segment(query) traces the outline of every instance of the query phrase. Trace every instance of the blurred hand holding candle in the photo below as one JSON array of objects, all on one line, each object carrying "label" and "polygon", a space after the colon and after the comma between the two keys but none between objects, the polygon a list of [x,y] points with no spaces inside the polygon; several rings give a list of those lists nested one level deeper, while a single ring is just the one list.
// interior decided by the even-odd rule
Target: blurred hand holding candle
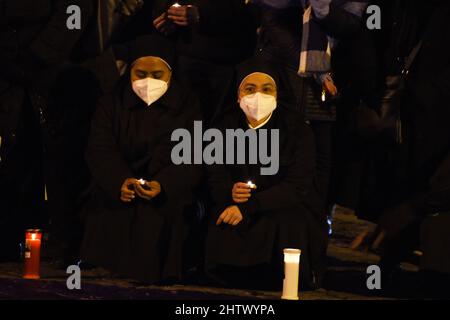
[{"label": "blurred hand holding candle", "polygon": [[300,258],[301,254],[301,250],[297,249],[284,249],[285,276],[283,284],[283,288],[282,299],[289,300],[299,300],[298,294],[299,276]]},{"label": "blurred hand holding candle", "polygon": [[37,229],[30,229],[26,230],[25,237],[25,245],[24,268],[24,273],[23,278],[28,279],[40,279],[40,252],[41,246],[42,234],[41,230]]}]

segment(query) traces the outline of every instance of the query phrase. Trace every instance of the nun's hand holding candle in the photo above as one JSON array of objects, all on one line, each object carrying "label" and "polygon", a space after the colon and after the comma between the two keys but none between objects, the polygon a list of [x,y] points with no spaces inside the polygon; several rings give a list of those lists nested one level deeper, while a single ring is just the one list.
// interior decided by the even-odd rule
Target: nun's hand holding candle
[{"label": "nun's hand holding candle", "polygon": [[252,190],[256,189],[256,185],[250,182],[245,183],[243,182],[238,182],[233,185],[232,194],[232,198],[234,202],[238,204],[247,202],[250,199]]},{"label": "nun's hand holding candle", "polygon": [[145,181],[143,185],[141,182],[137,183],[135,188],[137,195],[146,200],[151,200],[156,197],[161,193],[161,186],[159,182],[155,181]]}]

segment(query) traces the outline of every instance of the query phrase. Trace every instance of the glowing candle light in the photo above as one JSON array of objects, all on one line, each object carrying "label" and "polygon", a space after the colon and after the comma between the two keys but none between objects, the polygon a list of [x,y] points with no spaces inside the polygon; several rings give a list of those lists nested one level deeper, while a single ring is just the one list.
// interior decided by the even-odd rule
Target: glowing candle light
[{"label": "glowing candle light", "polygon": [[248,187],[252,189],[256,189],[256,185],[251,181],[248,181],[247,183]]},{"label": "glowing candle light", "polygon": [[145,180],[141,178],[141,179],[138,180],[138,181],[141,185],[145,185],[146,183],[146,181]]},{"label": "glowing candle light", "polygon": [[42,234],[41,230],[37,229],[30,229],[26,230],[25,237],[25,242],[24,265],[24,273],[23,278],[28,279],[40,279],[40,250],[41,246]]},{"label": "glowing candle light", "polygon": [[299,300],[298,294],[299,278],[299,272],[300,262],[301,250],[297,249],[284,249],[285,276],[283,284],[283,288],[282,299],[289,300]]},{"label": "glowing candle light", "polygon": [[178,3],[175,3],[171,6],[177,8],[182,6]]}]

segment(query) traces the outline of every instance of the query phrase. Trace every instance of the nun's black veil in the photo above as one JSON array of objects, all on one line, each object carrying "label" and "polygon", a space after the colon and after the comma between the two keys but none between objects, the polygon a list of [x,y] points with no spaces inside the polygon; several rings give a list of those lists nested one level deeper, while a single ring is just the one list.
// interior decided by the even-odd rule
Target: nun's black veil
[{"label": "nun's black veil", "polygon": [[240,64],[236,68],[236,87],[239,87],[242,81],[249,75],[253,73],[258,72],[267,74],[273,78],[277,86],[279,82],[279,75],[276,69],[270,64],[260,58],[256,56]]}]

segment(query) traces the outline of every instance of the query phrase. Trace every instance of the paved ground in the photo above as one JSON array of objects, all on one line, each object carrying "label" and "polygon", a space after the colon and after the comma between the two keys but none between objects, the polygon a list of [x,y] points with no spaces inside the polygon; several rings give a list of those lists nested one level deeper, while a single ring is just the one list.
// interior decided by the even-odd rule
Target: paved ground
[{"label": "paved ground", "polygon": [[[38,281],[21,280],[21,264],[0,264],[0,299],[92,299],[279,299],[280,292],[263,292],[192,286],[172,286],[166,287],[142,286],[129,280],[113,278],[106,270],[98,269],[83,272],[82,290],[69,291],[66,287],[66,275],[64,271],[55,269],[51,264],[43,263],[41,271],[42,279]],[[327,288],[311,292],[301,292],[301,298],[305,300],[316,300],[320,299],[331,300],[341,299],[346,300],[386,299],[375,293],[369,291],[366,287],[366,269],[368,265],[377,263],[379,258],[375,255],[348,249],[348,245],[355,235],[364,228],[373,227],[369,222],[342,219],[336,218],[333,224],[333,236],[328,250],[329,262],[329,269],[325,286]],[[414,271],[414,266],[410,266],[410,270]]]}]

